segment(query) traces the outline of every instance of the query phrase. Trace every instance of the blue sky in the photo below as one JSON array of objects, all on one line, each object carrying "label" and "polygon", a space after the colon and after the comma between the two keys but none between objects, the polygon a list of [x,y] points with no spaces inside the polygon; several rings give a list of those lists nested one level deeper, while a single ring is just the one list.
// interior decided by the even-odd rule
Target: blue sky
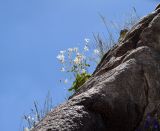
[{"label": "blue sky", "polygon": [[56,58],[59,50],[82,45],[84,38],[88,38],[92,39],[92,32],[105,32],[105,28],[101,20],[98,15],[99,12],[105,16],[109,20],[121,23],[125,17],[122,17],[132,10],[132,6],[136,8],[139,16],[143,16],[154,10],[158,2],[153,0],[123,0],[119,1],[115,0],[0,0],[0,106],[1,104],[0,113],[0,131],[20,131],[19,128],[23,114],[28,112],[33,106],[33,101],[36,100],[41,104],[49,90],[52,94],[54,105],[56,105],[63,102],[67,96],[67,92],[64,85],[59,83],[59,79],[63,78],[63,75],[59,71],[60,66]]}]

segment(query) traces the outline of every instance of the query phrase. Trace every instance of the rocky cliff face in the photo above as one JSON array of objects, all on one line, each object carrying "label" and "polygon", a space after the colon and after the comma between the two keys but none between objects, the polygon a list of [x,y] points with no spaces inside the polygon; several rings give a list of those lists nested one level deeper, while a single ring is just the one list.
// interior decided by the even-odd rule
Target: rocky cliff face
[{"label": "rocky cliff face", "polygon": [[109,51],[103,58],[90,79],[81,87],[79,92],[75,93],[67,102],[61,105],[56,108],[45,117],[32,131],[134,131],[138,129],[145,130],[143,126],[144,126],[145,120],[148,113],[153,117],[157,116],[160,117],[160,9],[158,6],[155,11],[142,19],[141,19],[139,23],[133,26],[133,27],[127,34],[123,41],[119,43]]}]

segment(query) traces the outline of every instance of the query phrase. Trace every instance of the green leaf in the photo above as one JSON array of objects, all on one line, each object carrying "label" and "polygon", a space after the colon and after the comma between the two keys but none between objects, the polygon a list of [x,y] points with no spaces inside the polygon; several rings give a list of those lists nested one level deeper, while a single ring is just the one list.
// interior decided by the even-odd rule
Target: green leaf
[{"label": "green leaf", "polygon": [[72,83],[72,87],[67,90],[72,91],[75,90],[73,91],[78,91],[80,86],[82,86],[91,76],[91,75],[85,72],[86,73],[77,74],[74,82]]}]

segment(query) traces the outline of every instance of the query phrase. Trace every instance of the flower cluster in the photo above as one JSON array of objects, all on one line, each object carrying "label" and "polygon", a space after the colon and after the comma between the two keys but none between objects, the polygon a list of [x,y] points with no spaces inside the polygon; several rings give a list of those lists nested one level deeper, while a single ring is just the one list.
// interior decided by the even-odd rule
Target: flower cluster
[{"label": "flower cluster", "polygon": [[57,59],[59,59],[61,63],[62,63],[66,62],[64,61],[65,59],[64,54],[65,52],[64,51],[60,51],[60,53],[57,57]]},{"label": "flower cluster", "polygon": [[153,119],[150,114],[147,114],[146,120],[144,126],[145,129],[149,129],[153,131],[159,131],[160,129],[160,124],[158,119],[156,115]]},{"label": "flower cluster", "polygon": [[[90,67],[90,64],[88,63],[97,62],[98,60],[99,50],[97,49],[93,49],[93,51],[92,57],[88,57],[87,55],[91,54],[90,50],[92,50],[90,47],[90,39],[86,38],[84,40],[84,46],[82,50],[81,51],[78,47],[70,48],[66,49],[68,50],[64,50],[60,51],[58,55],[57,54],[57,58],[62,65],[62,67],[60,69],[61,72],[65,72],[70,73],[73,75],[74,79],[74,80],[81,74],[84,74],[82,75],[84,78],[84,76],[88,78],[88,76],[86,75],[84,75],[85,73],[88,74],[88,67]],[[64,83],[68,83],[68,79],[67,78],[63,80]]]},{"label": "flower cluster", "polygon": [[139,128],[135,131],[140,131],[144,130],[149,131],[160,131],[160,118],[159,120],[156,114],[153,118],[149,112],[146,117],[145,121],[141,128]]},{"label": "flower cluster", "polygon": [[29,131],[39,122],[38,117],[37,113],[35,116],[27,115],[28,116],[24,115],[24,119],[28,122],[28,127],[24,128],[24,131]]}]

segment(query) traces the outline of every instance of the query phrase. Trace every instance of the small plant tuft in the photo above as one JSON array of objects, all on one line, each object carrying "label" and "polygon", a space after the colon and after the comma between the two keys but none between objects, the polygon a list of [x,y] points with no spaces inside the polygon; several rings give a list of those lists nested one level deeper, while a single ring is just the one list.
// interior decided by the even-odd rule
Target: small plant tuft
[{"label": "small plant tuft", "polygon": [[39,107],[41,106],[37,103],[39,102],[34,101],[33,105],[34,105],[29,114],[25,115],[24,115],[23,119],[26,126],[24,127],[23,128],[24,131],[29,131],[35,127],[37,123],[41,121],[46,115],[48,113],[53,109],[52,98],[49,92],[48,93],[46,97],[44,102],[43,107]]}]

